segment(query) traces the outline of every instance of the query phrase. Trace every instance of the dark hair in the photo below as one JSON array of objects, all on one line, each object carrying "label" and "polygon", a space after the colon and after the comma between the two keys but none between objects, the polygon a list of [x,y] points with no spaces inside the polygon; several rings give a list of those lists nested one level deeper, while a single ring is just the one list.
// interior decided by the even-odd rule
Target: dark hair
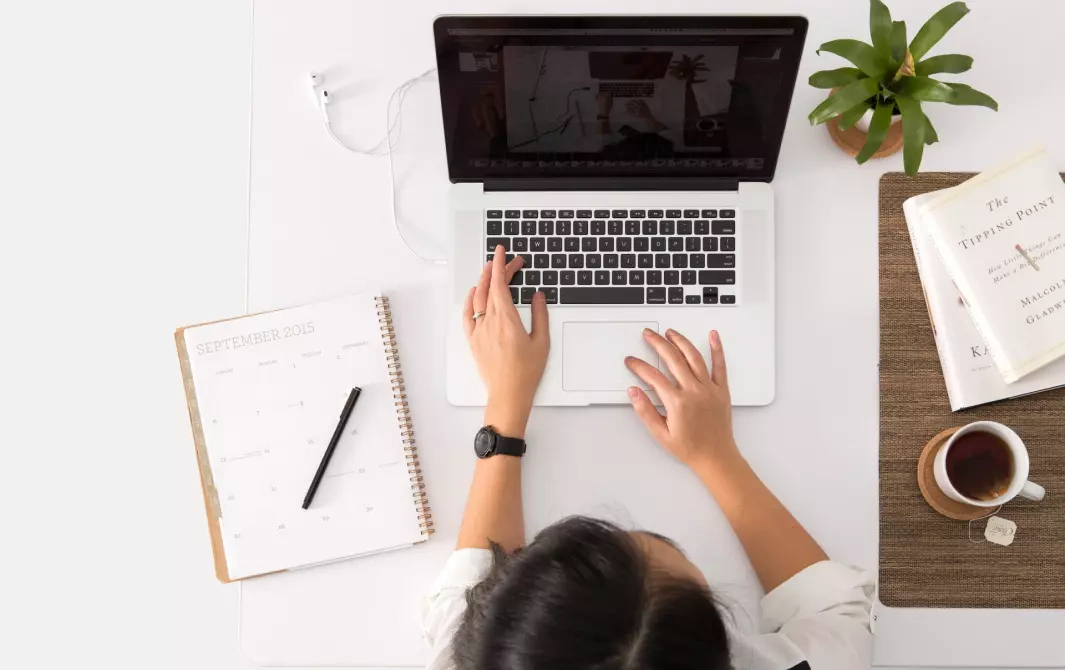
[{"label": "dark hair", "polygon": [[468,606],[453,642],[453,659],[460,670],[722,670],[730,667],[728,635],[724,621],[708,589],[700,583],[653,570],[642,550],[628,533],[612,523],[574,516],[546,528],[526,547],[509,556],[500,547],[493,545],[494,561],[488,575],[467,593]]}]

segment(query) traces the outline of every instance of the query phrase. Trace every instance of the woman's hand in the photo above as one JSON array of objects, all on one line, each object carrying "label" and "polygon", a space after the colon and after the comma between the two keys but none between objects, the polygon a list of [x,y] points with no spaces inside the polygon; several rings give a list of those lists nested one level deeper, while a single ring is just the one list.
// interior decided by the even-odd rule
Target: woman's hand
[{"label": "woman's hand", "polygon": [[544,294],[537,291],[532,302],[532,331],[527,333],[513,303],[508,283],[524,262],[519,255],[507,265],[503,246],[497,246],[493,260],[485,265],[477,286],[470,289],[464,308],[464,325],[467,338],[481,378],[486,387],[488,399],[484,422],[505,437],[523,438],[535,393],[544,372],[550,345],[547,307]]},{"label": "woman's hand", "polygon": [[717,330],[710,333],[710,343],[712,370],[708,370],[702,355],[688,339],[675,331],[666,330],[666,338],[646,328],[643,336],[665,362],[675,381],[669,379],[655,367],[636,357],[625,358],[627,367],[656,391],[666,410],[665,417],[659,413],[643,390],[635,386],[627,389],[633,406],[656,441],[677,458],[694,470],[715,466],[738,455],[732,428],[731,403],[724,352]]}]

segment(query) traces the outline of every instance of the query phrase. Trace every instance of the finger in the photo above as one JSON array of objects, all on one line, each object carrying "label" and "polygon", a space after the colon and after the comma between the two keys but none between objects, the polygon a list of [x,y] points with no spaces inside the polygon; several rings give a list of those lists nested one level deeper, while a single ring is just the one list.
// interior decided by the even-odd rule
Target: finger
[{"label": "finger", "polygon": [[720,335],[717,330],[712,330],[710,334],[711,374],[711,379],[720,386],[727,388],[728,382],[727,365]]},{"label": "finger", "polygon": [[473,301],[473,306],[476,313],[485,313],[488,301],[492,262],[487,262],[483,268],[476,286]]},{"label": "finger", "polygon": [[661,399],[664,401],[676,388],[672,382],[656,368],[641,359],[632,356],[625,358],[625,363],[629,370],[635,374],[643,381],[654,389]]},{"label": "finger", "polygon": [[475,326],[475,320],[472,318],[474,313],[473,303],[476,287],[471,287],[464,302],[463,315],[463,325],[466,336],[469,337],[472,333]]},{"label": "finger", "polygon": [[549,347],[549,339],[550,335],[548,309],[546,302],[546,298],[543,292],[537,291],[534,295],[531,310],[531,330],[530,335],[533,341],[540,346],[545,347]]},{"label": "finger", "polygon": [[497,245],[490,272],[489,301],[496,307],[500,307],[504,302],[509,305],[513,305],[508,286],[509,279],[506,276],[506,265],[505,252],[502,245]]},{"label": "finger", "polygon": [[522,256],[517,256],[506,265],[506,270],[505,275],[508,285],[518,270],[523,266],[524,260]]},{"label": "finger", "polygon": [[640,418],[654,439],[661,444],[668,436],[668,428],[665,418],[660,414],[644,390],[632,385],[628,390],[629,398],[636,413]]},{"label": "finger", "polygon": [[645,328],[644,333],[645,339],[666,363],[667,367],[679,384],[683,386],[690,384],[695,381],[695,376],[687,362],[677,347],[652,330]]},{"label": "finger", "polygon": [[666,338],[682,353],[695,377],[700,381],[705,382],[710,379],[710,374],[703,357],[694,345],[685,337],[681,334],[671,329],[666,331]]}]

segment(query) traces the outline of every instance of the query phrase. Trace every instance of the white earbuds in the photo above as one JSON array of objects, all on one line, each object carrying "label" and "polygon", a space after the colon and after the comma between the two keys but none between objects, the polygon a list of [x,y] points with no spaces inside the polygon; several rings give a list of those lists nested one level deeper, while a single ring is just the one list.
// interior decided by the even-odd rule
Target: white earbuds
[{"label": "white earbuds", "polygon": [[316,103],[323,115],[326,125],[330,124],[326,107],[331,101],[331,97],[328,90],[325,87],[325,78],[323,74],[315,72],[311,72],[309,76],[310,85],[312,94]]}]

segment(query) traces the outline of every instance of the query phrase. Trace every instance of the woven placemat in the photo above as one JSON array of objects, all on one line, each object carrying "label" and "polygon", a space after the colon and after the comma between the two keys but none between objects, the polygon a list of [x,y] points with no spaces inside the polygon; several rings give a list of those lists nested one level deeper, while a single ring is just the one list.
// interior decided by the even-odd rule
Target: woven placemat
[{"label": "woven placemat", "polygon": [[[956,185],[973,175],[966,173],[924,173],[915,178],[891,172],[881,178],[879,208],[880,375],[880,495],[879,598],[885,605],[899,607],[972,608],[1065,608],[1065,389],[952,413],[950,407],[902,209],[903,200],[915,195]],[[986,521],[972,521],[972,536],[980,542],[969,542],[968,523],[942,517],[925,502],[917,485],[917,463],[923,446],[941,430],[979,420],[995,420],[1010,426],[1024,439],[1031,455],[1031,479],[1047,488],[1047,498],[1039,504],[1015,498],[997,514],[1018,524],[1016,540],[1007,548],[982,540]]]}]

